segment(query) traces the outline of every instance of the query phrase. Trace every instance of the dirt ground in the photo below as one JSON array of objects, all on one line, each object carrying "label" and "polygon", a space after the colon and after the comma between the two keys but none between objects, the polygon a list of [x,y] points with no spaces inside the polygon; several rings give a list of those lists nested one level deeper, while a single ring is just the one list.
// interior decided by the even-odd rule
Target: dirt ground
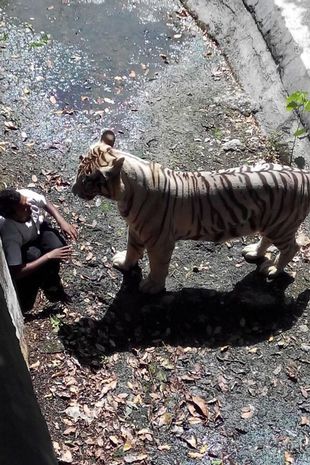
[{"label": "dirt ground", "polygon": [[[258,109],[242,91],[217,47],[186,18],[177,27],[186,32],[187,37],[176,56],[161,65],[152,80],[142,76],[138,87],[104,118],[90,109],[56,105],[51,98],[56,65],[51,70],[50,59],[54,63],[65,53],[56,43],[29,50],[29,32],[26,26],[16,26],[4,17],[0,32],[2,36],[0,126],[0,149],[1,181],[18,187],[27,186],[47,194],[80,229],[72,263],[62,267],[63,280],[73,300],[70,305],[50,304],[40,295],[34,309],[25,316],[33,384],[50,431],[59,463],[117,465],[128,463],[166,465],[191,465],[199,462],[205,465],[308,465],[310,461],[309,438],[310,416],[309,268],[307,252],[310,241],[304,228],[301,236],[304,248],[291,264],[286,275],[273,282],[266,282],[255,273],[255,266],[242,261],[241,248],[255,238],[245,238],[223,244],[184,242],[178,244],[172,259],[166,292],[158,296],[146,297],[137,292],[139,279],[147,270],[147,260],[129,275],[123,275],[111,267],[111,259],[116,250],[125,249],[126,228],[114,206],[101,198],[87,204],[73,197],[70,190],[78,158],[106,125],[116,130],[118,147],[178,169],[217,169],[259,160],[280,158],[271,139],[262,134],[255,118]],[[239,141],[234,150],[225,150],[225,143],[234,139]],[[77,52],[67,49],[68,56]]]}]

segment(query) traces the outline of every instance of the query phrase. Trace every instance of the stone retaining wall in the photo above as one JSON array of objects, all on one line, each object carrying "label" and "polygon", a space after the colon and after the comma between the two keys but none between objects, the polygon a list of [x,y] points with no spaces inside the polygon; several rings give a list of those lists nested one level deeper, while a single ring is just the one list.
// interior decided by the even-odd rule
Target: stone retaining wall
[{"label": "stone retaining wall", "polygon": [[[309,143],[308,139],[298,139],[295,144],[293,132],[297,129],[299,121],[293,113],[286,110],[286,96],[296,90],[310,91],[310,82],[309,73],[301,59],[303,48],[297,45],[291,34],[284,17],[283,9],[278,7],[279,0],[231,0],[227,1],[217,0],[180,0],[197,22],[217,43],[225,55],[238,81],[251,99],[257,111],[256,116],[262,128],[273,142],[283,144],[283,149],[290,153],[290,147],[294,147],[294,158],[299,167],[309,165],[310,157]],[[308,118],[303,118],[303,123],[308,126]],[[281,0],[281,4],[285,5],[287,1]],[[290,0],[294,3],[298,0]],[[310,14],[310,4],[308,8]]]},{"label": "stone retaining wall", "polygon": [[[288,94],[299,90],[306,91],[310,94],[310,1],[308,0],[243,0],[246,6],[251,13],[278,67],[279,73],[284,87]],[[304,113],[300,115],[304,125],[310,129],[310,113]]]},{"label": "stone retaining wall", "polygon": [[4,256],[1,241],[0,242],[0,403],[1,407],[0,422],[0,465],[57,465],[46,423],[42,415],[34,393],[30,376],[26,363],[27,357],[27,348],[23,334],[23,318],[12,283]]}]

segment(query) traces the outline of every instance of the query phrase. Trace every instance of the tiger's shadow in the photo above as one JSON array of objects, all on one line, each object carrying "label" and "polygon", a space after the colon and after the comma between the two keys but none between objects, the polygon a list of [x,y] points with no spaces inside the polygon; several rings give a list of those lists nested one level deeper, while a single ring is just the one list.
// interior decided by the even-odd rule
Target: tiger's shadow
[{"label": "tiger's shadow", "polygon": [[175,346],[208,347],[216,348],[227,345],[236,346],[251,345],[267,339],[272,335],[288,330],[302,314],[307,306],[310,296],[310,291],[306,290],[295,299],[285,295],[285,290],[292,280],[287,274],[270,284],[253,271],[235,285],[231,292],[221,292],[209,289],[184,288],[180,291],[167,293],[157,296],[146,296],[138,292],[139,271],[129,275],[124,275],[123,283],[118,293],[102,319],[84,318],[73,324],[63,324],[60,329],[59,336],[65,348],[77,358],[81,364],[90,366],[95,369],[101,366],[104,356],[119,352],[167,344]]}]

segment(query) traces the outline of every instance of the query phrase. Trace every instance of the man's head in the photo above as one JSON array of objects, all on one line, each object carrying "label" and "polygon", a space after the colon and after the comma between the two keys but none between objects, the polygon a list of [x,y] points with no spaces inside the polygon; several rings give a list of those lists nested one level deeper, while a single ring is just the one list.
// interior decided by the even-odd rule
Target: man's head
[{"label": "man's head", "polygon": [[121,171],[125,159],[123,155],[119,155],[117,150],[113,150],[115,139],[114,131],[106,130],[103,133],[99,142],[95,143],[89,150],[85,157],[81,157],[77,175],[72,190],[73,194],[78,196],[83,199],[88,200],[92,200],[97,194],[113,200],[119,200],[120,187],[121,183]]},{"label": "man's head", "polygon": [[15,190],[10,188],[0,191],[0,213],[3,217],[12,219],[19,222],[28,222],[31,218],[31,206],[27,203],[27,198]]}]

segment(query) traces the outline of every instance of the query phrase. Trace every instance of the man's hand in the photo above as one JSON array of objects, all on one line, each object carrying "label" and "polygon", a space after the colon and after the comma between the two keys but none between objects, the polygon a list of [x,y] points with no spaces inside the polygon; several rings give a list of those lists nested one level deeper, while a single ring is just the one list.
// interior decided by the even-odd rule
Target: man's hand
[{"label": "man's hand", "polygon": [[72,252],[72,247],[70,246],[65,246],[63,247],[54,249],[46,254],[47,258],[50,259],[67,260],[71,258]]},{"label": "man's hand", "polygon": [[76,241],[78,236],[77,231],[75,227],[64,220],[65,221],[61,221],[59,225],[62,231],[65,235],[66,237]]},{"label": "man's hand", "polygon": [[61,260],[67,260],[71,258],[72,254],[72,246],[65,246],[63,247],[54,249],[35,260],[31,262],[18,265],[14,266],[10,266],[10,270],[12,274],[16,279],[20,279],[29,276],[40,269],[40,267],[44,265],[51,260],[56,259]]},{"label": "man's hand", "polygon": [[49,201],[47,201],[45,208],[46,211],[55,219],[62,231],[66,237],[76,241],[78,236],[76,228],[72,225],[67,222],[55,206]]}]

